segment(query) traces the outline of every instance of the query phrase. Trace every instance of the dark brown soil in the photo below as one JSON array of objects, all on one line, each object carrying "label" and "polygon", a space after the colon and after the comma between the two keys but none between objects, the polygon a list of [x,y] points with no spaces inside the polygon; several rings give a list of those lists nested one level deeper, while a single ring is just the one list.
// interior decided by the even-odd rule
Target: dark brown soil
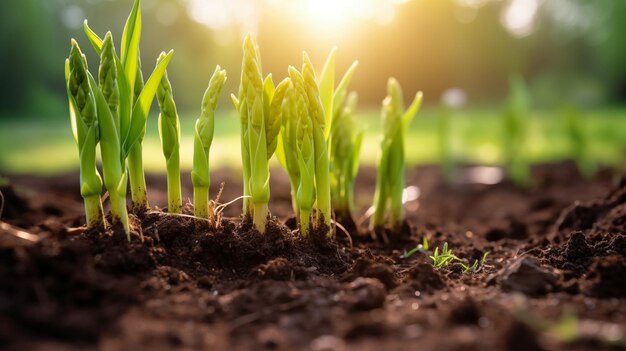
[{"label": "dark brown soil", "polygon": [[[132,220],[134,233],[130,242],[116,228],[103,232],[75,230],[83,223],[77,174],[51,178],[9,176],[12,186],[0,189],[6,200],[0,232],[0,350],[389,350],[604,350],[626,348],[626,180],[606,170],[593,179],[582,179],[570,163],[535,167],[533,187],[521,191],[507,182],[491,185],[472,184],[444,185],[436,168],[424,167],[409,171],[406,185],[419,187],[419,198],[406,203],[408,221],[401,231],[387,232],[390,243],[374,242],[367,231],[367,221],[357,218],[367,209],[373,193],[375,170],[366,168],[358,177],[356,229],[347,234],[337,229],[335,240],[304,239],[282,223],[292,216],[288,181],[284,173],[273,170],[271,211],[274,216],[264,236],[238,217],[242,205],[238,202],[227,207],[219,228],[212,231],[189,218],[166,215],[157,208]],[[489,252],[486,263],[468,274],[456,263],[441,269],[434,269],[428,256],[445,242],[469,266]],[[214,195],[220,182],[225,181],[222,203],[241,195],[238,172],[222,171],[213,174]],[[164,205],[166,185],[163,176],[148,176],[151,205]],[[426,236],[431,251],[402,256],[421,242]],[[36,236],[14,236],[16,227]],[[192,190],[188,181],[183,192],[188,197]]]}]

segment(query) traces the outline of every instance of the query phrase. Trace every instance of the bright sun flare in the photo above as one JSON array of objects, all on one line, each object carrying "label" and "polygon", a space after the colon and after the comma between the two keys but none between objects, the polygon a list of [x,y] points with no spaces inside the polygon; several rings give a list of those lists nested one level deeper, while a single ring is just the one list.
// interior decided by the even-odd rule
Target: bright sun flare
[{"label": "bright sun flare", "polygon": [[389,24],[395,18],[397,7],[409,0],[262,0],[189,0],[189,13],[196,20],[214,29],[223,29],[234,25],[239,27],[244,31],[253,31],[258,23],[263,12],[267,11],[280,14],[303,24],[321,31],[334,31],[346,28],[352,24],[362,21],[369,21],[381,24]]}]

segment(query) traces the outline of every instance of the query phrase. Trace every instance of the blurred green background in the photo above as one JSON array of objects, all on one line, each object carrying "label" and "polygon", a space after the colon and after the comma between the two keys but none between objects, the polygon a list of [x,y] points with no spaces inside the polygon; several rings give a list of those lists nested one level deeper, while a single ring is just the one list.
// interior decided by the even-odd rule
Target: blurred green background
[{"label": "blurred green background", "polygon": [[[220,103],[211,166],[239,165],[238,125],[228,95],[237,91],[241,54],[241,38],[249,31],[258,36],[265,73],[272,72],[276,82],[286,75],[288,65],[300,65],[302,49],[308,51],[319,70],[332,45],[339,46],[337,68],[340,73],[356,58],[361,63],[350,87],[360,95],[359,117],[368,128],[363,153],[364,162],[374,163],[378,144],[378,112],[389,75],[397,77],[403,86],[407,100],[418,90],[424,91],[426,106],[414,121],[408,138],[407,153],[410,163],[431,163],[437,161],[436,127],[443,93],[452,90],[464,105],[452,114],[453,152],[460,161],[496,164],[502,161],[500,118],[511,74],[522,74],[534,98],[527,154],[535,163],[568,158],[571,150],[558,111],[565,105],[574,105],[582,110],[591,142],[590,154],[599,161],[616,165],[623,164],[626,151],[626,20],[626,0],[203,0],[143,0],[142,54],[144,75],[150,72],[160,51],[174,49],[176,54],[168,69],[182,121],[183,135],[182,156],[183,167],[190,167],[193,121],[197,116],[201,97],[216,63],[227,69],[229,78]],[[68,54],[70,37],[78,39],[94,71],[99,63],[81,29],[85,17],[99,34],[111,30],[118,43],[132,0],[22,0],[0,2],[0,131],[0,173],[60,173],[78,168],[78,156],[69,128],[62,64]],[[146,169],[153,171],[164,170],[154,115],[150,118],[146,143]]]}]

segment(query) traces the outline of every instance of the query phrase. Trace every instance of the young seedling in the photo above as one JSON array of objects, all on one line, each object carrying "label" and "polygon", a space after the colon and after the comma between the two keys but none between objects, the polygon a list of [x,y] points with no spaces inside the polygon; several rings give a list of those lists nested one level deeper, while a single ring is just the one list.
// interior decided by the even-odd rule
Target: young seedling
[{"label": "young seedling", "polygon": [[[181,213],[182,202],[180,174],[180,123],[175,103],[173,97],[172,88],[166,71],[163,76],[156,94],[160,112],[158,120],[159,134],[163,152],[166,161],[168,206],[168,212],[173,213]],[[156,62],[162,61],[167,56],[163,51]]]},{"label": "young seedling", "polygon": [[[130,234],[126,204],[126,185],[127,181],[126,160],[129,159],[129,167],[132,179],[133,169],[143,178],[143,166],[140,173],[131,165],[130,154],[142,140],[145,133],[147,116],[158,87],[172,55],[172,50],[160,60],[144,87],[138,82],[143,79],[139,71],[139,40],[141,27],[140,0],[136,0],[123,32],[120,59],[115,52],[110,32],[103,40],[88,27],[86,20],[84,27],[88,38],[95,50],[101,58],[99,75],[100,87],[90,74],[86,73],[95,104],[103,166],[104,183],[109,193],[113,222],[121,224],[130,239]],[[133,198],[135,206],[142,203],[147,207],[147,202],[137,201]],[[145,180],[143,190],[145,200]],[[136,95],[139,88],[141,92]]]},{"label": "young seedling", "polygon": [[102,180],[96,168],[96,146],[99,140],[99,131],[95,99],[87,75],[87,62],[76,41],[72,40],[70,56],[65,62],[65,75],[69,104],[70,117],[73,134],[78,146],[80,161],[80,192],[84,200],[86,223],[88,227],[103,227],[104,221],[102,203],[100,197],[102,190]]},{"label": "young seedling", "polygon": [[[126,233],[130,233],[126,203],[127,180],[121,149],[120,136],[118,132],[119,119],[115,117],[119,106],[119,91],[117,86],[118,74],[115,59],[116,54],[113,45],[112,36],[109,31],[104,39],[100,56],[100,67],[99,71],[100,87],[96,85],[95,80],[87,73],[95,97],[99,127],[101,157],[102,155],[104,183],[109,193],[109,199],[113,224],[120,223]],[[115,93],[109,94],[111,87],[115,87]]]},{"label": "young seedling", "polygon": [[209,217],[208,204],[208,200],[210,183],[209,162],[209,155],[214,133],[214,123],[215,110],[217,106],[219,95],[227,78],[226,71],[217,66],[209,82],[208,88],[205,92],[203,97],[200,116],[196,121],[195,127],[194,142],[193,166],[191,174],[192,183],[194,188],[194,214],[196,217],[209,219],[212,227],[216,226],[216,220],[213,216]]},{"label": "young seedling", "polygon": [[360,147],[362,139],[362,131],[354,122],[352,116],[356,109],[357,99],[356,93],[351,94],[347,101],[348,92],[347,88],[358,65],[358,61],[354,61],[344,74],[336,87],[335,84],[335,64],[337,48],[335,46],[329,54],[320,74],[316,80],[319,92],[319,97],[324,113],[324,129],[329,157],[330,179],[330,195],[332,208],[335,212],[337,221],[354,228],[354,222],[352,216],[352,208],[354,181],[358,170]]},{"label": "young seedling", "polygon": [[277,153],[279,159],[289,174],[293,192],[295,192],[294,203],[295,210],[300,226],[300,231],[303,236],[307,237],[311,229],[311,217],[316,198],[316,186],[315,182],[316,170],[316,158],[313,133],[314,123],[309,112],[309,102],[306,94],[304,78],[300,72],[293,67],[289,67],[289,77],[288,86],[285,96],[285,103],[282,111],[283,123],[281,130],[281,152]]},{"label": "young seedling", "polygon": [[352,214],[353,208],[354,186],[359,166],[359,162],[360,150],[363,137],[363,131],[354,120],[353,116],[357,103],[357,94],[353,91],[348,97],[345,107],[342,109],[338,109],[333,118],[334,119],[330,139],[331,160],[330,164],[331,170],[331,193],[332,205],[335,215],[337,221],[347,227],[352,228],[356,226]]},{"label": "young seedling", "polygon": [[507,172],[513,183],[520,187],[525,187],[529,185],[530,181],[530,170],[524,153],[528,126],[530,99],[529,93],[523,80],[520,76],[513,76],[510,82],[510,90],[507,104],[503,115],[504,129],[504,148]]},{"label": "young seedling", "polygon": [[[292,191],[292,203],[299,220],[302,234],[306,236],[310,230],[310,214],[314,212],[315,216],[312,227],[317,229],[326,228],[327,235],[330,235],[331,206],[331,186],[333,179],[330,172],[331,156],[328,151],[332,148],[333,116],[342,113],[348,84],[358,63],[353,63],[335,90],[334,83],[334,63],[336,48],[330,53],[319,77],[315,75],[313,66],[307,54],[303,52],[303,64],[301,72],[291,66],[289,70],[291,83],[286,94],[282,115],[283,121],[278,142],[277,157],[289,175]],[[353,97],[352,110],[347,112],[351,114],[357,99]]]},{"label": "young seedling", "polygon": [[433,265],[436,269],[445,268],[450,264],[454,262],[462,262],[462,260],[452,253],[452,250],[448,248],[448,242],[444,243],[440,254],[438,246],[434,249],[433,255],[428,257],[432,260]]},{"label": "young seedling", "polygon": [[[141,31],[141,25],[140,0],[136,0],[124,28],[121,46],[121,58],[115,55],[115,65],[118,72],[118,84],[120,92],[119,119],[119,133],[122,146],[124,165],[128,159],[128,171],[131,187],[133,208],[141,212],[148,207],[143,164],[142,149],[141,144],[145,135],[147,118],[151,104],[165,70],[171,58],[173,52],[171,51],[160,61],[144,86],[140,66],[139,46]],[[97,53],[101,54],[103,41],[89,26],[85,20],[84,27],[86,35]]]},{"label": "young seedling", "polygon": [[331,221],[330,172],[328,145],[325,137],[327,120],[325,116],[313,66],[305,51],[303,55],[302,75],[304,82],[304,89],[308,103],[308,112],[311,117],[312,126],[313,146],[315,158],[315,207],[316,219],[314,223],[314,228],[319,229],[325,226],[327,236],[331,235],[330,227]]},{"label": "young seedling", "polygon": [[490,253],[488,251],[483,254],[483,255],[480,260],[475,260],[473,264],[470,266],[467,265],[462,262],[458,263],[460,264],[462,268],[464,273],[468,273],[477,272],[485,265],[487,257]]},{"label": "young seedling", "polygon": [[416,253],[419,252],[423,253],[427,253],[427,252],[429,248],[428,242],[426,237],[423,237],[422,243],[418,245],[414,248],[409,251],[404,251],[404,252],[400,257],[401,259],[405,259],[410,257]]},{"label": "young seedling", "polygon": [[384,133],[381,145],[381,152],[378,163],[378,172],[374,202],[374,213],[371,221],[372,235],[376,239],[376,232],[385,225],[385,217],[388,207],[390,226],[394,229],[399,228],[404,220],[404,212],[402,196],[405,185],[405,164],[404,137],[409,124],[421,106],[422,93],[418,92],[409,108],[405,112],[400,84],[393,77],[388,80],[388,96],[384,99],[382,113]]},{"label": "young seedling", "polygon": [[244,217],[251,218],[256,229],[261,233],[265,233],[269,212],[268,205],[270,197],[269,180],[269,161],[277,146],[277,138],[281,124],[280,109],[270,109],[270,105],[281,106],[285,88],[275,89],[271,75],[263,81],[260,62],[260,54],[250,35],[244,38],[242,71],[239,97],[232,96],[233,101],[240,115],[242,143],[242,157],[244,181]]},{"label": "young seedling", "polygon": [[567,106],[562,109],[562,118],[565,130],[568,136],[574,160],[575,160],[580,173],[586,177],[592,177],[596,170],[596,165],[589,156],[588,151],[589,146],[587,132],[586,134],[584,119],[580,110],[574,106]]}]

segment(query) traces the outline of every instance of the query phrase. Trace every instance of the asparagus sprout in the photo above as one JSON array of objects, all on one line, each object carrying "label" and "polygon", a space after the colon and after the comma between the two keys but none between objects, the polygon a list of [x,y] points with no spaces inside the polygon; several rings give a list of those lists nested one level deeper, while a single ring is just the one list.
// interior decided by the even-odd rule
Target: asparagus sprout
[{"label": "asparagus sprout", "polygon": [[117,127],[119,120],[115,118],[114,113],[118,108],[117,104],[111,99],[107,100],[105,93],[109,87],[117,85],[112,81],[117,79],[117,68],[115,64],[115,53],[111,35],[109,31],[106,35],[102,46],[99,75],[101,79],[99,88],[88,72],[90,84],[94,92],[98,116],[100,139],[100,147],[102,158],[104,183],[109,193],[109,199],[113,224],[120,223],[126,233],[129,233],[128,215],[126,205],[126,195],[127,181],[122,158],[120,138]]},{"label": "asparagus sprout", "polygon": [[[158,121],[159,133],[163,151],[166,161],[168,204],[168,212],[173,213],[181,213],[182,202],[180,174],[180,123],[175,103],[173,97],[172,88],[166,71],[163,76],[156,94],[160,112]],[[158,59],[158,63],[165,58],[166,54],[162,52]]]},{"label": "asparagus sprout", "polygon": [[324,134],[325,133],[326,119],[323,108],[321,103],[319,89],[317,85],[313,66],[308,56],[305,51],[303,58],[302,74],[304,83],[304,89],[308,102],[308,112],[311,117],[312,127],[313,143],[315,155],[315,182],[316,204],[316,220],[314,223],[314,228],[322,228],[322,225],[326,225],[327,235],[330,235],[331,213],[330,182],[330,172],[328,148]]},{"label": "asparagus sprout", "polygon": [[193,167],[191,174],[192,182],[194,189],[194,213],[196,217],[210,219],[212,226],[215,226],[215,218],[209,218],[208,207],[208,193],[210,185],[209,162],[209,153],[213,138],[214,132],[214,115],[218,100],[219,95],[226,80],[226,71],[217,66],[210,80],[202,101],[201,113],[195,124]]},{"label": "asparagus sprout", "polygon": [[[153,72],[144,85],[140,58],[139,46],[141,31],[141,25],[140,0],[136,0],[124,28],[121,46],[121,57],[115,56],[117,71],[125,74],[118,74],[118,83],[120,94],[119,117],[119,133],[122,146],[124,164],[128,159],[128,170],[131,187],[133,208],[138,211],[143,211],[148,205],[143,165],[142,148],[141,144],[145,135],[147,119],[151,105],[165,70],[171,58],[172,50],[159,62]],[[89,27],[86,20],[83,26],[87,37],[98,54],[102,51],[103,40]]]},{"label": "asparagus sprout", "polygon": [[[292,206],[297,218],[299,215],[299,208],[297,196],[297,191],[300,184],[300,172],[298,160],[298,156],[296,152],[296,144],[297,138],[296,133],[300,116],[303,113],[307,113],[305,98],[296,91],[293,81],[289,80],[287,86],[284,102],[282,109],[282,119],[281,132],[277,139],[278,145],[276,151],[277,158],[282,167],[286,170],[290,181],[292,198]],[[295,68],[290,67],[290,74],[300,74]]]},{"label": "asparagus sprout", "polygon": [[[130,179],[132,203],[134,211],[143,211],[148,207],[147,194],[147,189],[144,172],[143,159],[143,151],[142,142],[145,135],[145,129],[139,136],[139,140],[130,148],[128,158],[128,168]],[[133,87],[132,98],[133,104],[136,103],[144,87],[143,76],[141,70],[141,61],[138,50],[137,59],[137,68],[136,75]]]},{"label": "asparagus sprout", "polygon": [[[356,108],[356,93],[344,107],[348,92],[347,87],[359,63],[355,60],[345,73],[337,86],[335,88],[335,59],[337,50],[335,46],[329,54],[317,81],[320,98],[325,116],[324,133],[326,137],[327,151],[329,157],[331,205],[335,212],[337,218],[340,222],[349,226],[354,226],[351,213],[353,188],[357,170],[361,139],[360,131],[352,122],[352,114]],[[334,150],[335,146],[342,149]],[[328,218],[325,223],[330,223]],[[325,216],[331,215],[328,212]]]},{"label": "asparagus sprout", "polygon": [[[319,77],[315,75],[313,66],[307,54],[303,53],[302,73],[293,67],[289,67],[290,84],[285,94],[282,110],[282,122],[281,131],[278,141],[279,146],[276,152],[279,162],[288,173],[292,191],[292,204],[299,221],[302,235],[307,236],[311,229],[324,230],[330,236],[331,206],[331,184],[334,184],[330,173],[331,165],[332,136],[333,112],[337,114],[346,112],[333,106],[342,106],[346,97],[346,87],[357,65],[357,61],[350,67],[335,90],[334,83],[334,65],[336,49],[332,49]],[[315,221],[310,225],[310,216],[315,212]]]},{"label": "asparagus sprout", "polygon": [[505,160],[508,174],[512,181],[518,186],[523,187],[528,185],[530,181],[530,173],[529,168],[524,151],[528,126],[528,122],[530,101],[530,97],[523,79],[519,76],[513,76],[510,81],[510,88],[508,100],[503,116],[504,128],[504,140]]},{"label": "asparagus sprout", "polygon": [[102,203],[100,197],[102,190],[102,180],[96,168],[96,146],[98,142],[99,134],[95,98],[87,77],[87,62],[76,41],[73,39],[69,58],[65,62],[65,76],[68,95],[70,116],[73,134],[78,146],[80,159],[80,191],[84,201],[86,222],[89,227],[102,227],[104,223]]},{"label": "asparagus sprout", "polygon": [[360,150],[363,137],[363,131],[357,124],[353,117],[354,112],[356,108],[358,96],[354,91],[348,97],[346,105],[343,109],[338,109],[333,118],[333,126],[330,138],[331,143],[330,147],[331,153],[331,193],[332,205],[338,222],[350,227],[354,227],[355,223],[352,217],[354,185],[358,171]]},{"label": "asparagus sprout", "polygon": [[270,196],[269,181],[269,160],[274,153],[277,146],[277,137],[280,130],[280,117],[277,112],[281,109],[271,109],[271,105],[280,106],[284,94],[276,94],[271,76],[266,77],[265,82],[262,77],[259,51],[249,34],[244,40],[242,70],[239,97],[232,96],[235,106],[240,114],[242,142],[242,157],[244,180],[244,216],[252,219],[255,228],[261,233],[265,233],[267,220],[269,213],[268,205]]},{"label": "asparagus sprout", "polygon": [[[144,86],[139,66],[139,40],[141,27],[140,0],[136,0],[124,29],[121,48],[121,60],[115,52],[110,33],[103,39],[90,29],[86,20],[84,26],[87,37],[101,59],[99,76],[100,87],[90,74],[86,73],[95,103],[103,165],[104,183],[110,195],[111,209],[114,223],[118,222],[122,225],[130,240],[126,202],[126,191],[127,183],[126,162],[128,158],[130,175],[141,174],[138,178],[143,179],[143,167],[137,167],[131,165],[137,158],[136,154],[130,155],[132,149],[141,144],[146,127],[146,122],[150,107],[172,55],[172,50],[160,60]],[[133,196],[134,205],[141,203]],[[145,200],[145,180],[143,180],[143,191]],[[119,91],[119,104],[117,101],[116,90]],[[146,207],[148,202],[142,202]],[[141,172],[136,171],[141,168]]]},{"label": "asparagus sprout", "polygon": [[375,229],[383,227],[385,223],[385,213],[389,207],[389,220],[392,228],[398,228],[404,220],[404,211],[402,197],[405,185],[405,162],[404,137],[409,124],[421,106],[422,98],[422,93],[418,92],[410,106],[405,113],[401,88],[399,84],[393,77],[388,80],[388,96],[384,99],[382,113],[384,133],[381,145],[381,152],[378,164],[378,172],[374,202],[374,213],[370,224]]}]

